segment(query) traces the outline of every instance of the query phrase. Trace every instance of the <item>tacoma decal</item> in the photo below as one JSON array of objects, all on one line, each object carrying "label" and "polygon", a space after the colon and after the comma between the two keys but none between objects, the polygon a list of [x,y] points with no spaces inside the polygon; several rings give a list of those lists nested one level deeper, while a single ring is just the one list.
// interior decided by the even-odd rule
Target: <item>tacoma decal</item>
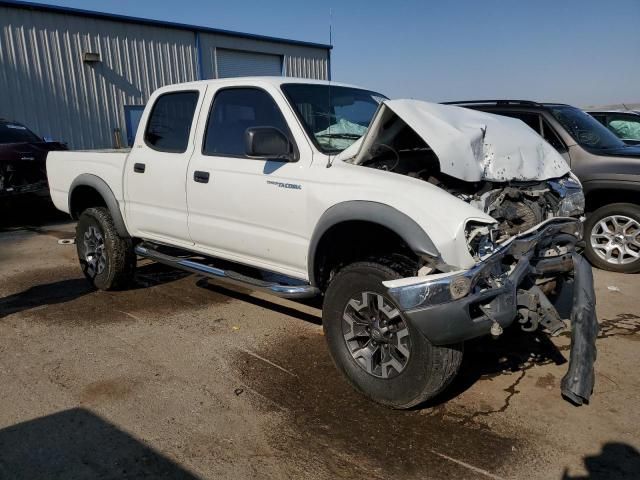
[{"label": "tacoma decal", "polygon": [[291,189],[301,190],[302,186],[300,184],[286,183],[268,180],[267,179],[267,184],[274,185],[280,188],[284,188]]}]

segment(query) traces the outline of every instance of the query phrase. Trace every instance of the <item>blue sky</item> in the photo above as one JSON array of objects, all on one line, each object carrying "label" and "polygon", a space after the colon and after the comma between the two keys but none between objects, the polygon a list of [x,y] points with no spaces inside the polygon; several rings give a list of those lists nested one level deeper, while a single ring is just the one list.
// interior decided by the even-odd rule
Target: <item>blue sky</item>
[{"label": "blue sky", "polygon": [[640,0],[482,0],[430,1],[408,0],[334,1],[310,2],[302,0],[267,1],[251,0],[196,0],[179,2],[175,0],[110,0],[58,0],[45,3],[123,14],[324,43],[328,43],[330,8],[332,12],[333,36],[332,72],[334,80],[362,85],[393,97],[416,98],[437,101],[486,98],[516,98],[565,102],[582,106],[623,102],[640,102]]}]

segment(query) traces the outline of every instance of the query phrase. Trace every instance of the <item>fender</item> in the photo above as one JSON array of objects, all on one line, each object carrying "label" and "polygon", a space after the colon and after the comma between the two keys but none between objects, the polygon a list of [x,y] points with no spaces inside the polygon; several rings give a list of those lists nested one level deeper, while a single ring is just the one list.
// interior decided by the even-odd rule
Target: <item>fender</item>
[{"label": "fender", "polygon": [[119,236],[123,238],[130,238],[117,200],[112,190],[104,180],[95,175],[85,173],[78,176],[72,183],[69,192],[69,212],[73,212],[71,202],[74,190],[80,186],[86,186],[91,187],[99,193],[103,199],[110,213]]},{"label": "fender", "polygon": [[430,237],[413,219],[392,207],[384,204],[371,201],[347,201],[335,205],[326,210],[318,221],[311,237],[307,259],[309,275],[312,285],[316,284],[314,276],[315,268],[315,256],[318,245],[323,236],[331,227],[346,221],[365,221],[378,224],[385,227],[399,235],[416,254],[422,256],[426,255],[436,259],[440,259],[440,254]]}]

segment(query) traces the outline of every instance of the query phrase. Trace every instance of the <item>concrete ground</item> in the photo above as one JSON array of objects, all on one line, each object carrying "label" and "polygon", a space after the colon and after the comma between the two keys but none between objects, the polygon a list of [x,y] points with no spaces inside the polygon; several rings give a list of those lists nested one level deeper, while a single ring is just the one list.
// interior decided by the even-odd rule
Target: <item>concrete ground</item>
[{"label": "concrete ground", "polygon": [[32,228],[6,224],[0,236],[0,478],[289,478],[622,479],[640,478],[640,367],[640,276],[595,271],[600,327],[596,388],[590,406],[574,407],[560,397],[559,382],[566,371],[569,339],[565,335],[546,343],[545,338],[508,330],[497,342],[489,339],[469,343],[461,377],[445,395],[424,408],[411,411],[394,411],[374,405],[354,392],[333,367],[325,346],[317,307],[215,286],[201,279],[152,264],[140,264],[134,289],[121,292],[90,291],[81,274],[73,245],[59,245],[58,240],[72,237],[74,225],[57,216],[53,224],[36,219]]}]

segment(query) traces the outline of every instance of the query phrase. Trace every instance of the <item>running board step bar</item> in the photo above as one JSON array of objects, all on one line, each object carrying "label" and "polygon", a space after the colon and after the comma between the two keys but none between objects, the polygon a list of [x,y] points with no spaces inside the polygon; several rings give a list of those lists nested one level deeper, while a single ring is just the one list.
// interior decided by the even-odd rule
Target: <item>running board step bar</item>
[{"label": "running board step bar", "polygon": [[149,245],[143,243],[135,246],[135,253],[139,256],[176,268],[241,287],[264,292],[280,297],[294,299],[309,298],[314,297],[320,294],[319,289],[308,284],[294,285],[290,285],[266,281],[227,270],[223,270],[212,266],[184,258],[176,257],[162,253]]}]

